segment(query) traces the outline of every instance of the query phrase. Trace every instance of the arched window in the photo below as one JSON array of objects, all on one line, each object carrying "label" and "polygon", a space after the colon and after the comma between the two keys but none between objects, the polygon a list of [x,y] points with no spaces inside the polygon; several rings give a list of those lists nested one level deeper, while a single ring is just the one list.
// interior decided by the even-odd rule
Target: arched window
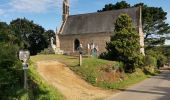
[{"label": "arched window", "polygon": [[74,44],[74,50],[77,51],[78,51],[78,49],[80,45],[80,41],[77,39],[75,39]]}]

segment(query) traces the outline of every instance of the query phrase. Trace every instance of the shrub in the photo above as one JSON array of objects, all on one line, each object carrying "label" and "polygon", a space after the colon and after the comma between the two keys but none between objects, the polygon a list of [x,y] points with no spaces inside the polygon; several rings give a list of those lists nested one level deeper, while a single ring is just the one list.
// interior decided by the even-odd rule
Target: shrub
[{"label": "shrub", "polygon": [[108,56],[107,52],[104,52],[100,54],[99,57],[99,58],[104,59],[108,59],[110,58],[106,56]]},{"label": "shrub", "polygon": [[163,52],[158,51],[148,50],[147,49],[146,54],[151,56],[157,59],[156,60],[157,65],[156,65],[158,68],[159,70],[159,68],[164,66],[165,63],[166,65],[167,60],[166,56],[161,53]]},{"label": "shrub", "polygon": [[158,55],[157,60],[157,64],[158,70],[161,66],[162,67],[166,64],[167,60],[167,59],[164,55],[160,54],[161,55]]},{"label": "shrub", "polygon": [[157,65],[157,59],[154,57],[150,55],[146,55],[144,59],[144,65],[147,66],[152,66],[156,67]]},{"label": "shrub", "polygon": [[40,54],[55,54],[55,53],[52,47],[47,47],[49,48],[46,48],[39,53]]},{"label": "shrub", "polygon": [[123,70],[124,68],[124,63],[122,62],[117,62],[113,65],[113,69],[117,70],[120,69],[118,70]]},{"label": "shrub", "polygon": [[6,45],[8,44],[0,43],[0,49],[1,47],[0,52],[1,52],[0,55],[0,98],[1,100],[5,98],[5,99],[9,99],[15,97],[16,97],[18,89],[21,88],[22,84],[21,86],[22,74],[22,70],[20,61],[18,61],[17,54],[18,53],[16,53],[18,49],[17,50],[17,46],[11,45],[13,46]]}]

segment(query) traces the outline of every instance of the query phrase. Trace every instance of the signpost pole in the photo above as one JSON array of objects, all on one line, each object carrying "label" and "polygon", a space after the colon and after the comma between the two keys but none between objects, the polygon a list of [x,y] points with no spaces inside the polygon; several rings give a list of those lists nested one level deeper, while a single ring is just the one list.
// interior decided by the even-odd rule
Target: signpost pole
[{"label": "signpost pole", "polygon": [[27,69],[24,69],[24,89],[27,89]]},{"label": "signpost pole", "polygon": [[24,89],[27,89],[27,74],[28,64],[27,63],[23,63],[24,76]]},{"label": "signpost pole", "polygon": [[28,66],[27,61],[29,60],[30,56],[30,52],[27,50],[23,51],[25,50],[20,50],[19,53],[19,58],[23,63],[22,62],[24,74],[24,89],[28,90],[27,89],[28,86],[27,81],[27,74]]},{"label": "signpost pole", "polygon": [[81,67],[82,63],[82,54],[80,54],[79,57],[79,64]]}]

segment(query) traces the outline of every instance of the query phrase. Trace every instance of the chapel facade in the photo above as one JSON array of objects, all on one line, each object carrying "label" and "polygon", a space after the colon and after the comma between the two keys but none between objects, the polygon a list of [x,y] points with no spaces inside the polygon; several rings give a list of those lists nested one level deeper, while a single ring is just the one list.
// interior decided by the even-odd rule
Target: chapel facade
[{"label": "chapel facade", "polygon": [[83,47],[84,54],[92,55],[96,56],[106,51],[105,46],[106,48],[106,43],[110,41],[112,35],[113,37],[114,35],[114,24],[116,20],[120,14],[128,14],[132,19],[134,25],[136,29],[140,36],[140,40],[139,41],[141,46],[141,50],[140,50],[144,55],[144,36],[142,28],[142,12],[141,7],[136,7],[124,9],[107,11],[103,12],[88,13],[84,14],[72,15],[69,14],[69,2],[68,0],[64,0],[63,3],[63,9],[62,24],[56,36],[56,45],[59,49],[64,51],[64,53],[69,54],[76,54],[78,53],[78,49],[81,43]]}]

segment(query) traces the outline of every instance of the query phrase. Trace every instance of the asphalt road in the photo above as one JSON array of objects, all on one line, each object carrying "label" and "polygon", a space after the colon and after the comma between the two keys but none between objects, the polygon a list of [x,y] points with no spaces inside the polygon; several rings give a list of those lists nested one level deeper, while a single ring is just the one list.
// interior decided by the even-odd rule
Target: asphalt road
[{"label": "asphalt road", "polygon": [[122,92],[115,94],[107,99],[108,100],[170,100],[170,71],[168,70],[164,70],[162,74],[155,76],[151,78],[147,79],[144,81],[129,88]]}]

